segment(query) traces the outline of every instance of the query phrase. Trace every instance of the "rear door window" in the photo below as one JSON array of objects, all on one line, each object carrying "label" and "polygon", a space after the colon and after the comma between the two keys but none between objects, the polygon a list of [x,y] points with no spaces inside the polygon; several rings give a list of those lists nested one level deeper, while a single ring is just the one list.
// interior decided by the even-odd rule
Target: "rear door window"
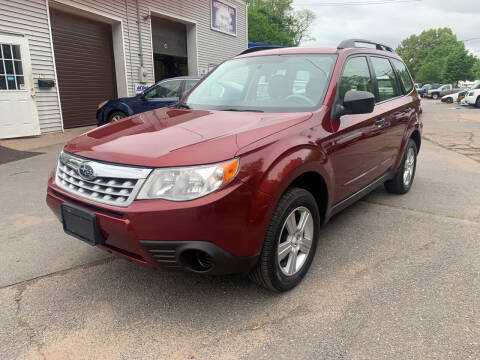
[{"label": "rear door window", "polygon": [[377,102],[385,101],[396,97],[400,95],[397,80],[394,72],[389,60],[386,58],[375,57],[371,57],[371,61],[375,75],[377,86],[378,92],[376,96],[377,98]]},{"label": "rear door window", "polygon": [[371,76],[368,65],[366,57],[355,57],[349,59],[344,66],[343,72],[340,81],[339,93],[340,99],[344,98],[346,92],[350,90],[355,91],[367,91],[373,93]]},{"label": "rear door window", "polygon": [[392,61],[399,77],[401,82],[402,88],[404,94],[408,94],[413,88],[413,86],[411,78],[407,69],[407,68],[404,63],[398,60],[393,59]]}]

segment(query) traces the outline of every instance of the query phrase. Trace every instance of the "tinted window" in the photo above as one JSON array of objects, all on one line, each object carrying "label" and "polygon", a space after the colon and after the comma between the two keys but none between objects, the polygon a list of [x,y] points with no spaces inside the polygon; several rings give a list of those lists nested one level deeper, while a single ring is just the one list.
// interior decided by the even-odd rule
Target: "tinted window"
[{"label": "tinted window", "polygon": [[398,60],[392,60],[399,76],[402,86],[404,94],[406,94],[410,92],[413,88],[411,79],[408,71],[404,63]]},{"label": "tinted window", "polygon": [[181,80],[170,80],[159,84],[153,88],[145,94],[145,98],[168,98],[177,97],[179,88],[181,84]]},{"label": "tinted window", "polygon": [[185,104],[194,109],[233,110],[243,111],[241,110],[275,112],[310,111],[318,108],[326,90],[336,59],[336,55],[284,55],[248,57],[235,59],[223,63],[194,89],[185,100]]},{"label": "tinted window", "polygon": [[371,57],[371,60],[375,74],[377,82],[378,92],[377,101],[379,102],[383,101],[399,96],[398,90],[398,86],[395,75],[389,60],[385,58]]},{"label": "tinted window", "polygon": [[346,92],[350,90],[357,91],[368,91],[373,93],[370,73],[367,61],[365,57],[355,57],[348,60],[344,67],[342,75],[340,82],[339,93],[340,99],[343,99]]},{"label": "tinted window", "polygon": [[185,82],[184,93],[188,92],[198,81],[197,79],[193,80],[186,80]]}]

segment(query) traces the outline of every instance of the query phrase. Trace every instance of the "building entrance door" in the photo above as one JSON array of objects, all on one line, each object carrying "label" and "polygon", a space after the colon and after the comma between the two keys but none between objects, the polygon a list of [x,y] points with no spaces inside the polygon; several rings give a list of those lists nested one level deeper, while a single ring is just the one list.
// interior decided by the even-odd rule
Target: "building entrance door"
[{"label": "building entrance door", "polygon": [[38,116],[35,99],[35,94],[29,49],[28,44],[28,40],[23,37],[0,34],[0,139],[28,136],[39,135],[40,131]]}]

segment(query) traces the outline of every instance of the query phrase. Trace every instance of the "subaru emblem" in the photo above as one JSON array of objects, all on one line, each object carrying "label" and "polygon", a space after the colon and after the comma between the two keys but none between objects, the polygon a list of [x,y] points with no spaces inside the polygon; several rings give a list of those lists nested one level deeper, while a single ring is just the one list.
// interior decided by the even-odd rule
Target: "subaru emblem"
[{"label": "subaru emblem", "polygon": [[86,180],[92,180],[95,178],[95,174],[94,169],[90,165],[86,163],[82,163],[80,166],[78,171],[82,178],[83,178]]}]

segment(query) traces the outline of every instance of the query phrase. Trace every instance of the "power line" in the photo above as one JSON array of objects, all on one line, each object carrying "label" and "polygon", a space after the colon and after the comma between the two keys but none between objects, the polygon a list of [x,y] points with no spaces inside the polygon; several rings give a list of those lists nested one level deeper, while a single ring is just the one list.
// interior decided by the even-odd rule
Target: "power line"
[{"label": "power line", "polygon": [[297,6],[354,6],[377,5],[389,4],[393,4],[413,2],[419,2],[424,0],[369,0],[365,1],[359,1],[337,2],[332,2],[310,3],[300,3],[294,4]]},{"label": "power line", "polygon": [[473,41],[480,40],[480,37],[476,37],[478,38],[473,38],[462,40],[459,41],[464,42]]}]

